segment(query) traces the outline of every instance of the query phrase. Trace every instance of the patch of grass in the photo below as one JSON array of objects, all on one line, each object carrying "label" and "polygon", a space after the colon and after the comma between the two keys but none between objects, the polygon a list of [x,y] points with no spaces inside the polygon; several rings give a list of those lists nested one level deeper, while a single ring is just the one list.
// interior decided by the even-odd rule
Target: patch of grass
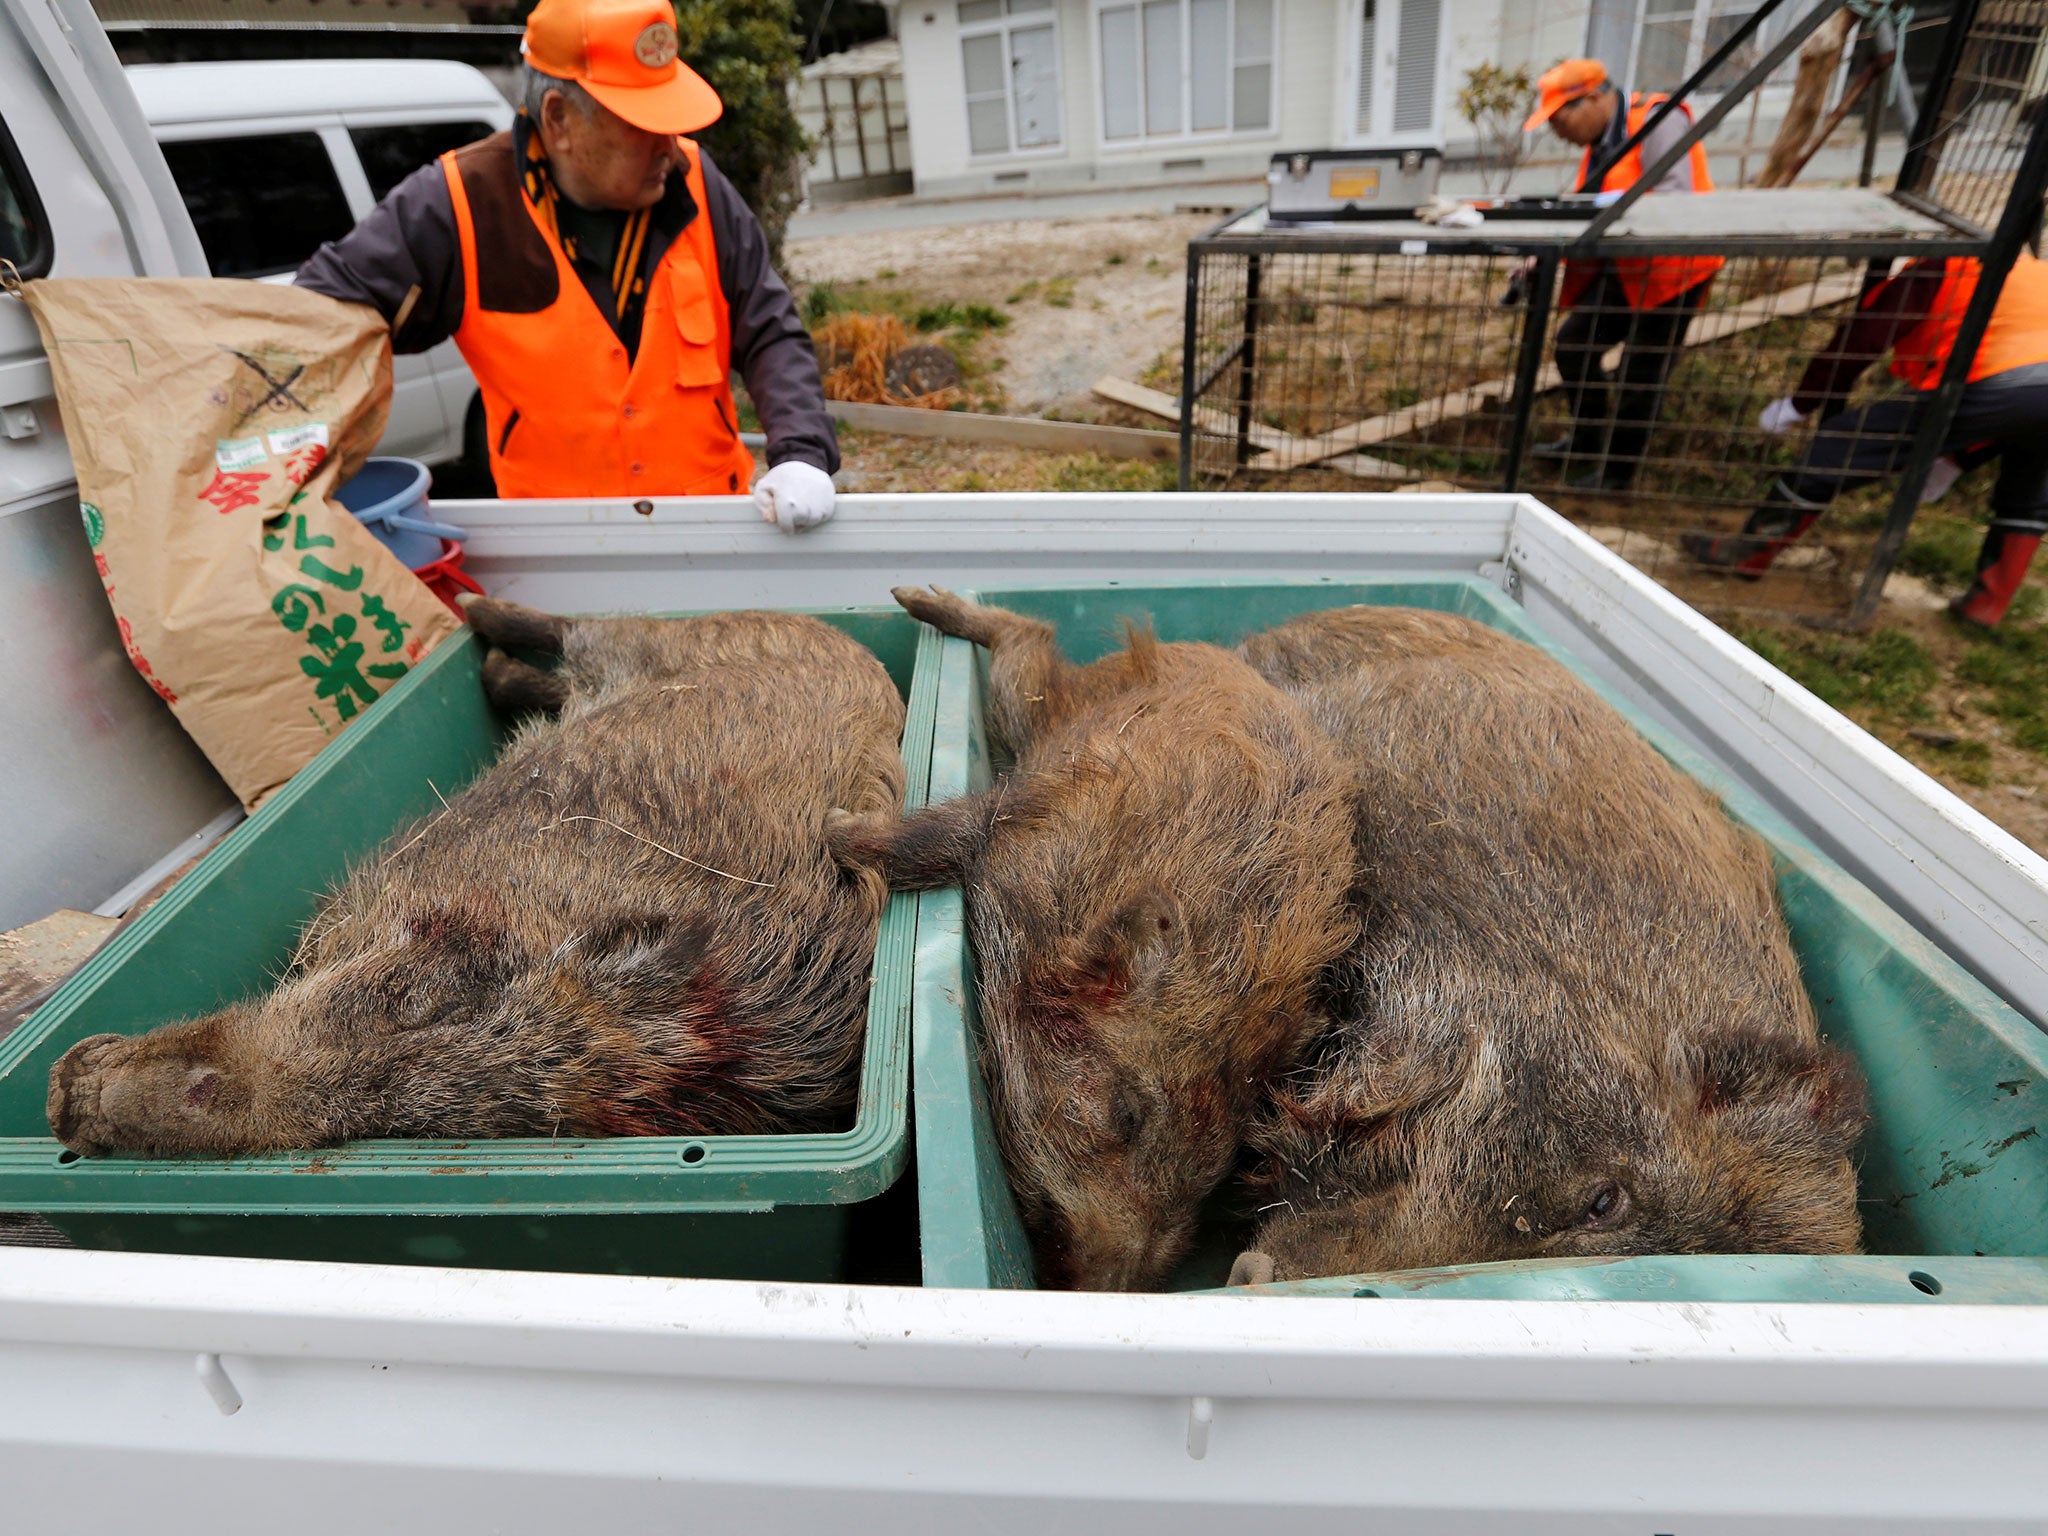
[{"label": "patch of grass", "polygon": [[806,328],[814,330],[837,314],[848,313],[891,315],[909,325],[925,302],[919,296],[877,286],[865,280],[846,284],[822,283],[812,285],[805,293],[801,313]]},{"label": "patch of grass", "polygon": [[1985,634],[1972,634],[1956,673],[1960,679],[1988,692],[1988,712],[2008,726],[2012,743],[2026,751],[2048,754],[2048,627],[2010,615],[1999,627]]},{"label": "patch of grass", "polygon": [[1177,486],[1177,466],[1169,460],[1108,459],[1094,453],[1061,458],[1051,466],[1049,490],[1070,492],[1127,492],[1174,490]]},{"label": "patch of grass", "polygon": [[886,268],[877,273],[877,279],[883,281],[893,280],[899,276],[898,270],[891,268]]},{"label": "patch of grass", "polygon": [[1121,252],[1113,252],[1106,257],[1106,265],[1115,266],[1125,264],[1128,258]]},{"label": "patch of grass", "polygon": [[1926,745],[1926,749],[1943,771],[1966,783],[1981,787],[1993,783],[1992,752],[1988,743],[1967,739],[1957,741]]},{"label": "patch of grass", "polygon": [[1036,296],[1040,292],[1042,285],[1038,280],[1030,280],[1016,289],[1004,301],[1011,305],[1021,304]]},{"label": "patch of grass", "polygon": [[1976,525],[1950,517],[1932,516],[1925,510],[1914,521],[1912,532],[1899,557],[1898,570],[1957,590],[1968,586],[1974,574],[1977,555],[1984,534]]},{"label": "patch of grass", "polygon": [[1936,660],[1919,641],[1901,630],[1881,629],[1867,635],[1842,635],[1746,624],[1731,626],[1731,633],[1835,708],[1871,710],[1903,718],[1917,718],[1926,714],[1925,696],[1940,678]]},{"label": "patch of grass", "polygon": [[961,304],[950,301],[922,306],[912,315],[912,324],[917,331],[925,333],[947,330],[981,332],[1007,329],[1011,317],[989,305],[980,302]]},{"label": "patch of grass", "polygon": [[1051,307],[1066,308],[1072,307],[1074,300],[1074,279],[1065,276],[1049,280],[1044,287],[1045,302]]},{"label": "patch of grass", "polygon": [[1165,270],[1165,263],[1157,256],[1150,256],[1146,262],[1146,270],[1150,273],[1157,273]]}]

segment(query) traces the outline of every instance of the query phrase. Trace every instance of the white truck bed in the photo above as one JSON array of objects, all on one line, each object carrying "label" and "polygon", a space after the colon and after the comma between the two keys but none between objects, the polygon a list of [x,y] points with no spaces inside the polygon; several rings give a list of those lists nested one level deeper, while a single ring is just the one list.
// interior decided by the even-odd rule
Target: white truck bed
[{"label": "white truck bed", "polygon": [[[17,1250],[0,1252],[0,1457],[12,1529],[256,1532],[639,1530],[1241,1532],[2013,1532],[2048,1529],[2048,1308],[1756,1305],[1099,1296],[606,1278]],[[1164,496],[847,497],[834,524],[791,540],[734,503],[437,505],[470,530],[470,567],[493,592],[564,611],[877,602],[891,584],[1216,577],[1315,579],[1484,572],[1518,598],[1541,627],[1759,793],[2037,1023],[2048,995],[2048,865],[1533,500],[1496,496]]]}]

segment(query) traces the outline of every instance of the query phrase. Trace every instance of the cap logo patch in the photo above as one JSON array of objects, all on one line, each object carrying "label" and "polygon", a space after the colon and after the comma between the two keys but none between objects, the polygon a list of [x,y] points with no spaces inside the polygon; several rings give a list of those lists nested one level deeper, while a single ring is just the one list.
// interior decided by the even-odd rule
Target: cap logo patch
[{"label": "cap logo patch", "polygon": [[650,69],[664,68],[675,62],[679,52],[677,36],[674,27],[666,22],[654,22],[645,27],[637,36],[633,45],[634,56],[641,65]]}]

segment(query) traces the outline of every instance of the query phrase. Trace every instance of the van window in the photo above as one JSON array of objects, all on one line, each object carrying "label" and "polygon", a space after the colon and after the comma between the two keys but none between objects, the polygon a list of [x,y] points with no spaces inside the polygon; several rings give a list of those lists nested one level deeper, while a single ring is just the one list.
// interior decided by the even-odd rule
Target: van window
[{"label": "van window", "polygon": [[47,225],[5,122],[0,120],[0,258],[12,263],[23,278],[39,277],[48,271],[51,256]]},{"label": "van window", "polygon": [[355,224],[326,146],[315,132],[167,142],[162,146],[215,277],[257,277],[293,271],[322,244],[345,235]]},{"label": "van window", "polygon": [[487,122],[442,122],[352,129],[351,136],[374,198],[381,201],[400,180],[443,154],[491,134],[494,128]]}]

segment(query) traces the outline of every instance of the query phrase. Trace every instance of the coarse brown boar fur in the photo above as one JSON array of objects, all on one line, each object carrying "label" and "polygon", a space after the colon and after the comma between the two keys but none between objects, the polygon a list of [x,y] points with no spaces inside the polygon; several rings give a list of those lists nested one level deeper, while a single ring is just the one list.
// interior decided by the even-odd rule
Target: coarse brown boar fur
[{"label": "coarse brown boar fur", "polygon": [[485,688],[499,707],[559,712],[523,724],[493,767],[424,823],[400,832],[323,903],[273,993],[137,1037],[101,1035],[76,1044],[52,1069],[47,1112],[56,1135],[80,1153],[219,1153],[310,1147],[369,1137],[626,1136],[822,1131],[850,1124],[884,881],[835,864],[822,838],[828,812],[898,810],[905,781],[898,745],[905,710],[874,655],[818,619],[750,611],[687,619],[563,619],[481,599],[467,613],[485,642],[562,654],[559,669],[547,673],[494,646],[484,662]]},{"label": "coarse brown boar fur", "polygon": [[1822,1044],[1777,900],[1767,850],[1570,672],[1533,647],[1463,617],[1368,606],[1309,615],[1250,640],[1242,650],[1258,671],[1298,696],[1359,771],[1361,943],[1340,969],[1331,1029],[1249,1138],[1263,1159],[1257,1186],[1266,1217],[1235,1278],[1265,1280],[1552,1256],[1702,1252],[1851,1252],[1860,1239],[1851,1153],[1865,1117],[1861,1079],[1845,1057]]},{"label": "coarse brown boar fur", "polygon": [[895,884],[916,888],[962,882],[978,975],[986,1073],[999,1137],[1045,1285],[1094,1289],[1159,1288],[1187,1247],[1200,1201],[1228,1174],[1248,1115],[1312,1033],[1319,973],[1352,942],[1347,899],[1353,824],[1342,765],[1299,707],[1226,650],[1129,634],[1127,648],[1083,668],[1065,661],[1047,624],[940,592],[898,589],[897,600],[920,619],[989,648],[990,728],[1016,760],[1014,773],[985,793],[939,805],[897,827],[840,825],[845,856],[880,863]]}]

